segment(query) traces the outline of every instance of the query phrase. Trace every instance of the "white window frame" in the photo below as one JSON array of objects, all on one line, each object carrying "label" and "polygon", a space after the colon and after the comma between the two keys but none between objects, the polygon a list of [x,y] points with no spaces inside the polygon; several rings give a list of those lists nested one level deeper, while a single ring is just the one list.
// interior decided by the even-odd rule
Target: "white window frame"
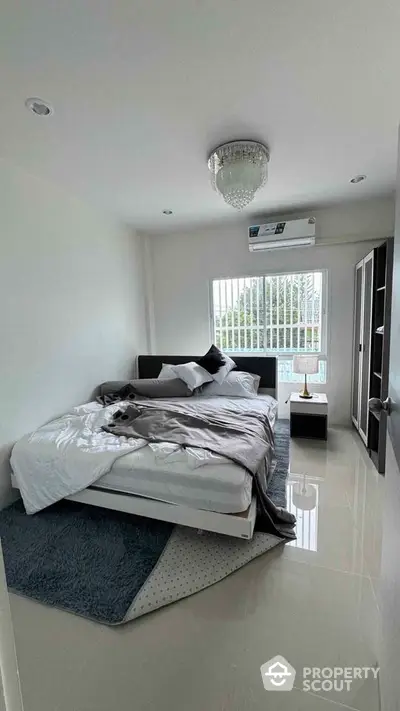
[{"label": "white window frame", "polygon": [[[245,276],[241,274],[234,276],[214,276],[209,282],[209,321],[211,342],[215,341],[214,317],[213,286],[214,281],[222,280],[235,279],[257,278],[284,276],[291,274],[299,274],[322,273],[321,302],[321,330],[320,351],[302,351],[301,353],[311,353],[318,356],[323,359],[327,359],[328,346],[328,270],[319,268],[308,269],[304,269],[282,271],[253,273]],[[291,359],[294,355],[298,355],[300,351],[279,351],[270,349],[261,351],[253,350],[238,351],[227,350],[228,353],[238,355],[274,356],[278,358]]]}]

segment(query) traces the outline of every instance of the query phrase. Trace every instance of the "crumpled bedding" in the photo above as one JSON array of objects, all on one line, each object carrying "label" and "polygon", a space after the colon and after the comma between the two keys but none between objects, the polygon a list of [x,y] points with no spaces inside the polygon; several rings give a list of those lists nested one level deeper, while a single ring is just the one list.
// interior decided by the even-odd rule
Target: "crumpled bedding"
[{"label": "crumpled bedding", "polygon": [[[11,457],[11,463],[27,512],[33,514],[62,499],[86,488],[108,473],[119,459],[149,445],[145,439],[118,438],[103,431],[102,427],[111,421],[114,414],[124,403],[118,403],[105,408],[96,402],[91,402],[72,409],[69,413],[52,421],[20,439],[14,446]],[[178,448],[156,443],[150,445],[156,456],[158,451],[164,467],[166,456],[170,456],[189,470],[202,466],[218,466],[219,461],[225,468],[228,460],[199,448]],[[262,395],[254,399],[234,398],[236,410],[244,413],[250,404],[258,408],[271,418],[275,418],[277,403],[272,397]],[[218,409],[228,398],[214,397],[206,399]],[[195,412],[199,401],[204,402],[204,397],[191,397],[190,401]],[[180,398],[174,398],[173,402],[179,402]],[[181,398],[186,403],[189,398]]]},{"label": "crumpled bedding", "polygon": [[268,417],[257,409],[249,406],[245,414],[238,414],[235,405],[230,403],[222,405],[217,411],[205,400],[197,408],[197,412],[193,412],[190,402],[176,404],[169,402],[134,402],[114,412],[113,421],[102,427],[106,432],[121,437],[130,437],[144,438],[149,442],[171,442],[182,446],[201,447],[223,456],[246,469],[253,476],[257,498],[257,525],[265,532],[292,537],[295,518],[292,514],[274,505],[268,495],[268,475],[273,463],[274,453],[274,436]]}]

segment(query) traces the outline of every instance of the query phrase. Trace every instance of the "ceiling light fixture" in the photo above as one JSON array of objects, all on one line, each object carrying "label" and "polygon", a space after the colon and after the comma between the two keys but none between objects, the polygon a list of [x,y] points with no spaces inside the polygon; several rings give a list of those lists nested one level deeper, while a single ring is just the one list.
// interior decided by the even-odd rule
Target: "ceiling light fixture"
[{"label": "ceiling light fixture", "polygon": [[227,204],[239,210],[247,206],[254,198],[257,191],[266,184],[268,173],[268,164],[270,157],[268,147],[258,142],[246,140],[239,140],[226,143],[219,146],[212,152],[208,160],[208,167],[210,171],[212,187],[221,195]]},{"label": "ceiling light fixture", "polygon": [[164,211],[163,209],[163,214],[169,216],[173,214],[172,210],[166,209]]},{"label": "ceiling light fixture", "polygon": [[35,114],[42,117],[46,117],[52,114],[53,110],[51,106],[46,102],[39,98],[28,98],[25,102],[26,108]]},{"label": "ceiling light fixture", "polygon": [[351,180],[350,178],[350,183],[355,184],[357,184],[365,180],[367,176],[362,174],[354,176]]}]

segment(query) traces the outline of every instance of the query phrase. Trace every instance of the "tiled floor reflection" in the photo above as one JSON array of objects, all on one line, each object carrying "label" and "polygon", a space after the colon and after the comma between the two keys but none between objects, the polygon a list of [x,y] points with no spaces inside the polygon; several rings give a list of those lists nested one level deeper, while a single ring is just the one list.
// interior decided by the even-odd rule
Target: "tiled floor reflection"
[{"label": "tiled floor reflection", "polygon": [[317,551],[318,543],[318,523],[319,501],[319,483],[317,479],[313,479],[304,475],[293,475],[287,485],[287,509],[296,516],[297,522],[296,531],[297,539],[287,544],[293,547],[300,548],[304,550]]},{"label": "tiled floor reflection", "polygon": [[359,574],[372,578],[379,577],[381,549],[383,477],[378,474],[372,464],[363,445],[356,434],[349,430],[332,429],[327,443],[304,440],[291,440],[290,474],[287,486],[288,507],[297,515],[297,540],[285,547],[284,554],[294,560]]}]

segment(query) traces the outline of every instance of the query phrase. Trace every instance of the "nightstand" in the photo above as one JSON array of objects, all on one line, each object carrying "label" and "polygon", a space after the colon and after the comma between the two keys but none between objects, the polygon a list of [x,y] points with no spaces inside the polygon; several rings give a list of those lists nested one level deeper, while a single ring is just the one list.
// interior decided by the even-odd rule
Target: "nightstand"
[{"label": "nightstand", "polygon": [[304,399],[300,397],[299,393],[292,393],[290,397],[290,434],[293,438],[297,437],[327,440],[328,426],[328,402],[327,395],[323,393],[313,394],[312,399]]}]

